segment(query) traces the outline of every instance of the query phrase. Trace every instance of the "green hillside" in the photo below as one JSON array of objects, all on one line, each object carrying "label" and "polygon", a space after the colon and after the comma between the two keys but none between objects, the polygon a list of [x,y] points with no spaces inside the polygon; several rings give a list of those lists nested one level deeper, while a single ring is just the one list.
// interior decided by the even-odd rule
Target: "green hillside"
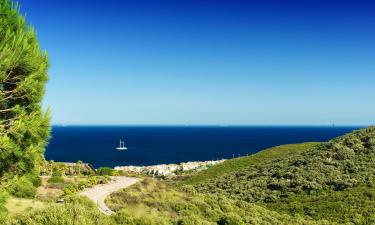
[{"label": "green hillside", "polygon": [[[286,156],[264,161],[227,173],[222,176],[215,176],[206,182],[197,183],[192,182],[196,191],[202,193],[213,193],[231,198],[259,204],[271,209],[292,214],[299,214],[317,219],[328,219],[338,222],[353,222],[360,224],[371,221],[374,216],[374,195],[373,186],[375,175],[375,127],[369,127],[337,138],[328,142],[317,145],[304,151],[297,152]],[[337,217],[335,213],[340,213],[341,217]],[[207,170],[206,174],[213,173]]]},{"label": "green hillside", "polygon": [[211,179],[216,178],[228,173],[234,172],[252,165],[254,165],[279,158],[283,157],[287,157],[292,154],[308,150],[320,144],[316,142],[307,142],[309,143],[291,144],[273,147],[259,152],[255,154],[250,156],[237,158],[225,161],[225,162],[211,167],[207,170],[203,170],[189,177],[181,183],[184,184],[195,184],[205,182]]}]

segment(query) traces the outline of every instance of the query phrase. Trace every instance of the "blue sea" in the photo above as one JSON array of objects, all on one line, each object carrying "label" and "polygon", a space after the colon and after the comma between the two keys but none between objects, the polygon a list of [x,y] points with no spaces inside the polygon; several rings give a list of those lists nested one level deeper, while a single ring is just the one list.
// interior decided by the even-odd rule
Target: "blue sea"
[{"label": "blue sea", "polygon": [[[277,127],[255,126],[142,126],[53,126],[52,131],[52,137],[45,153],[46,159],[67,162],[75,162],[79,160],[89,163],[96,167],[108,166],[109,167],[131,165],[151,165],[167,163],[177,163],[191,161],[199,161],[238,157],[254,153],[267,148],[283,144],[320,141],[325,141],[352,131],[360,127],[287,127],[283,126]],[[122,138],[128,150],[122,151],[115,150]]]}]

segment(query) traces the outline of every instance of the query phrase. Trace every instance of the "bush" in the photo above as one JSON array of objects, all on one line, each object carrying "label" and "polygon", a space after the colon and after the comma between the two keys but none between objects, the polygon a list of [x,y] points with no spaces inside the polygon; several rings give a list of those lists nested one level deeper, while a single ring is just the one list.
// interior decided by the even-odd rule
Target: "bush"
[{"label": "bush", "polygon": [[183,216],[178,219],[177,224],[178,225],[202,225],[203,223],[203,222],[199,217],[192,215],[188,215],[190,216]]},{"label": "bush", "polygon": [[64,180],[62,176],[52,176],[52,177],[48,179],[48,183],[64,183]]},{"label": "bush", "polygon": [[125,175],[124,171],[120,170],[113,170],[112,173],[113,176],[124,176]]},{"label": "bush", "polygon": [[113,217],[117,225],[118,224],[135,225],[136,225],[136,223],[135,219],[132,214],[128,213],[124,211],[123,211],[116,213]]},{"label": "bush", "polygon": [[4,190],[0,190],[0,224],[2,224],[5,219],[7,213],[7,209],[5,208],[5,204],[9,196],[9,194]]},{"label": "bush", "polygon": [[81,171],[82,174],[86,176],[90,176],[95,174],[93,171],[89,170],[85,170]]},{"label": "bush", "polygon": [[106,167],[101,167],[97,170],[97,174],[103,176],[112,176],[114,174],[114,170],[112,168]]},{"label": "bush", "polygon": [[245,225],[245,224],[239,215],[231,213],[230,213],[221,218],[217,223],[219,225]]},{"label": "bush", "polygon": [[62,176],[62,171],[60,170],[54,170],[53,173],[53,175],[51,176],[60,177]]},{"label": "bush", "polygon": [[73,184],[69,184],[63,188],[63,191],[64,195],[70,195],[75,193],[79,191],[77,190],[79,190],[77,186]]},{"label": "bush", "polygon": [[15,181],[12,181],[11,185],[8,187],[8,191],[13,195],[16,197],[23,198],[34,198],[34,197],[36,193],[36,188],[31,181],[26,178],[27,177],[23,177],[19,179],[15,179]]},{"label": "bush", "polygon": [[227,215],[226,215],[220,219],[217,223],[219,225],[245,225],[245,224],[239,215],[231,213]]},{"label": "bush", "polygon": [[75,195],[71,195],[64,198],[65,202],[65,203],[72,204],[76,204],[74,205],[80,204],[78,205],[84,206],[88,208],[95,208],[97,207],[95,203],[86,197],[82,196]]},{"label": "bush", "polygon": [[32,172],[34,173],[30,173],[26,175],[25,175],[27,179],[31,181],[34,186],[37,187],[41,186],[42,182],[42,181],[38,174],[36,173],[38,172]]}]

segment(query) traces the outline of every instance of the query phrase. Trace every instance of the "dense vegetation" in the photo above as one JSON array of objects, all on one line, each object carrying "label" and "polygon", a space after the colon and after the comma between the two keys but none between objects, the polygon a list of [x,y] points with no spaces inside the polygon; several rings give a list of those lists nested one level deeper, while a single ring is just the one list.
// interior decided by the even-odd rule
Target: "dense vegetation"
[{"label": "dense vegetation", "polygon": [[306,142],[308,143],[293,144],[278,146],[267,149],[259,152],[249,157],[241,157],[230,160],[228,160],[223,163],[212,166],[209,170],[204,170],[192,175],[194,176],[185,177],[183,181],[178,184],[189,184],[189,185],[201,183],[208,181],[208,180],[220,177],[228,173],[232,173],[242,169],[246,168],[251,165],[254,165],[279,158],[283,158],[287,157],[292,154],[308,150],[316,146],[320,143],[314,142]]},{"label": "dense vegetation", "polygon": [[[227,174],[194,185],[197,192],[213,193],[248,202],[257,203],[280,212],[297,213],[315,218],[324,218],[339,222],[354,222],[362,224],[374,217],[373,211],[361,206],[365,198],[370,207],[373,203],[372,191],[375,174],[375,127],[369,127],[321,144],[306,151],[249,166]],[[331,213],[342,213],[343,217],[336,217]],[[344,207],[354,206],[351,211]],[[322,196],[331,196],[326,199]]]},{"label": "dense vegetation", "polygon": [[304,193],[291,195],[287,198],[283,198],[271,203],[262,204],[264,206],[271,210],[277,211],[281,213],[287,213],[291,215],[299,214],[300,215],[304,215],[316,219],[324,219],[341,223],[348,222],[356,224],[375,224],[375,188],[366,185],[362,185],[353,188],[349,188],[343,191],[328,190],[320,191],[314,194],[306,194]]}]

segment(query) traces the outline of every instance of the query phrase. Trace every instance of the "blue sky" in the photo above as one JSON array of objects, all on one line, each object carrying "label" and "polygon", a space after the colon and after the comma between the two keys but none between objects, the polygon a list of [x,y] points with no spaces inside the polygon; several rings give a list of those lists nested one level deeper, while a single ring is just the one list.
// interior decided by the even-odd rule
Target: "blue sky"
[{"label": "blue sky", "polygon": [[67,0],[61,1],[21,0],[22,12],[27,13],[27,20],[35,26],[42,48],[48,51],[51,63],[44,107],[50,106],[52,110],[52,123],[57,124],[139,124],[288,125],[326,125],[334,123],[341,125],[362,125],[373,124],[375,120],[375,13],[375,4],[363,1],[251,1],[221,0],[209,1],[111,0],[101,1]]}]

